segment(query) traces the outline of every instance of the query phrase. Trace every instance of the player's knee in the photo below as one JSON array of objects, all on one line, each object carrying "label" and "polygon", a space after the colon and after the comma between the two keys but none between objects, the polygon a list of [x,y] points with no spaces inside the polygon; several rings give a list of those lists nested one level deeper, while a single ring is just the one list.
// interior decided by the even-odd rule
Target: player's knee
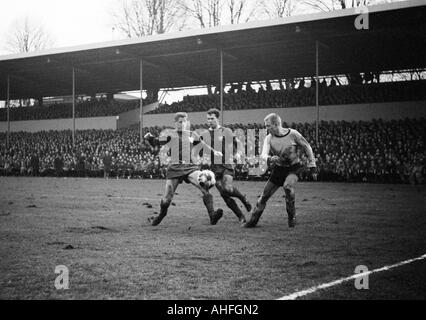
[{"label": "player's knee", "polygon": [[286,193],[287,192],[293,192],[295,183],[293,180],[288,180],[290,181],[285,181],[283,186]]},{"label": "player's knee", "polygon": [[223,188],[223,192],[227,195],[231,195],[233,193],[233,189],[232,185],[225,185]]},{"label": "player's knee", "polygon": [[209,191],[201,187],[201,188],[198,189],[201,191],[201,192],[203,196],[210,194],[209,193]]},{"label": "player's knee", "polygon": [[284,191],[287,193],[292,193],[294,192],[294,188],[292,184],[288,183],[290,184],[284,184]]},{"label": "player's knee", "polygon": [[163,198],[162,197],[161,204],[166,207],[167,207],[171,204],[172,200],[172,197],[171,196],[167,196]]},{"label": "player's knee", "polygon": [[294,197],[295,194],[294,189],[292,186],[284,186],[284,190],[287,197]]},{"label": "player's knee", "polygon": [[267,201],[268,201],[269,197],[265,195],[263,195],[259,198],[257,203],[261,205],[266,205]]}]

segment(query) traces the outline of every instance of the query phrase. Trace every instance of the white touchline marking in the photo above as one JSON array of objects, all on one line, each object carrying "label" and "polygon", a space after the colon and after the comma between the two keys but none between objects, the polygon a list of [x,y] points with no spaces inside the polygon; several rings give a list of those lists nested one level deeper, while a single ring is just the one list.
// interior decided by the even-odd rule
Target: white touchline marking
[{"label": "white touchline marking", "polygon": [[282,297],[276,300],[294,300],[298,298],[315,292],[319,290],[324,289],[341,284],[342,283],[372,274],[388,270],[399,267],[406,264],[421,260],[426,259],[426,254],[419,257],[407,260],[391,265],[385,266],[381,268],[375,269],[374,270],[353,275],[345,278],[343,278],[327,283],[312,287],[308,289],[293,293]]}]

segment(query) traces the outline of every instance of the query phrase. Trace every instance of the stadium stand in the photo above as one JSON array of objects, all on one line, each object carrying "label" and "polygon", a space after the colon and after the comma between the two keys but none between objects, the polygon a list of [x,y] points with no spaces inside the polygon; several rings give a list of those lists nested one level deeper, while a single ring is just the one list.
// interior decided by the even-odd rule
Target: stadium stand
[{"label": "stadium stand", "polygon": [[[404,101],[421,100],[426,100],[426,80],[420,80],[414,81],[394,82],[353,85],[344,85],[340,86],[324,84],[320,86],[319,105],[340,105],[347,104]],[[299,89],[300,83],[296,87],[296,89],[264,90],[262,89],[257,92],[251,91],[240,91],[237,93],[229,93],[224,95],[224,110],[230,110],[258,109],[267,108],[281,108],[311,106],[315,105],[315,88],[311,87],[307,88],[303,87]],[[170,104],[165,104],[149,113],[171,113],[183,111],[187,112],[204,111],[219,106],[219,95],[205,95],[201,96],[186,96],[183,101]]]},{"label": "stadium stand", "polygon": [[[426,119],[407,119],[395,121],[385,121],[381,120],[352,122],[339,121],[321,122],[320,127],[319,146],[315,147],[315,124],[288,124],[303,134],[312,145],[316,156],[319,169],[319,180],[325,181],[369,182],[386,183],[423,183],[426,172],[425,161]],[[23,132],[11,133],[11,147],[7,152],[5,148],[6,133],[0,133],[1,148],[0,171],[2,175],[19,175],[103,177],[102,159],[107,149],[112,155],[112,176],[119,178],[165,178],[165,167],[161,165],[159,155],[160,146],[152,146],[147,143],[140,145],[138,128],[135,126],[127,129],[114,130],[86,130],[77,132],[76,146],[72,148],[72,131],[48,131],[33,133]],[[265,179],[266,177],[248,176],[248,168],[253,164],[253,159],[245,159],[245,165],[237,165],[237,179]],[[263,127],[258,124],[246,125],[234,124],[230,129],[259,129]],[[164,127],[151,127],[144,130],[157,136]],[[301,179],[308,180],[308,172],[302,172]],[[196,129],[204,126],[198,125],[191,129]]]},{"label": "stadium stand", "polygon": [[[59,119],[72,118],[72,104],[63,104],[60,103],[46,106],[23,106],[10,108],[10,120],[13,121],[28,120]],[[113,100],[99,99],[101,100],[96,100],[81,102],[76,104],[76,118],[98,117],[105,116],[114,116],[127,111],[139,108],[139,101],[135,101],[122,103]],[[0,121],[7,121],[7,112],[5,108],[1,108],[0,111]],[[144,103],[148,103],[150,102],[145,100]]]},{"label": "stadium stand", "polygon": [[[402,101],[426,100],[426,80],[344,85],[340,86],[324,83],[320,87],[320,105],[337,105],[363,103],[387,102]],[[312,86],[308,88],[298,83],[294,89],[288,89],[272,90],[269,85],[269,90],[261,90],[257,92],[249,90],[228,93],[224,95],[224,110],[236,110],[311,106],[315,105],[315,90]],[[100,100],[81,102],[76,105],[76,118],[114,116],[124,112],[139,108],[139,101],[122,103],[112,100],[102,99]],[[68,104],[57,104],[48,106],[15,107],[10,109],[10,121],[72,118],[72,106]],[[187,96],[182,101],[164,105],[148,113],[153,114],[164,113],[205,111],[218,106],[220,97],[217,95]],[[0,121],[7,121],[6,109],[0,109]],[[144,104],[151,103],[145,99]]]}]

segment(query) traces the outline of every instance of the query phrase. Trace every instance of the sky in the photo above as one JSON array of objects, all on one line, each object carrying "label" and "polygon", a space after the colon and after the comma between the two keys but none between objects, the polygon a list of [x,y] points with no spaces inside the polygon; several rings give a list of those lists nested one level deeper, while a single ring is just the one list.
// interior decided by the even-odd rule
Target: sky
[{"label": "sky", "polygon": [[9,54],[4,48],[6,40],[6,36],[14,22],[17,20],[22,20],[27,16],[36,23],[42,24],[47,32],[52,36],[54,43],[54,47],[64,47],[97,42],[109,41],[117,39],[118,35],[112,33],[112,24],[111,13],[115,4],[113,0],[0,0],[0,55]]}]

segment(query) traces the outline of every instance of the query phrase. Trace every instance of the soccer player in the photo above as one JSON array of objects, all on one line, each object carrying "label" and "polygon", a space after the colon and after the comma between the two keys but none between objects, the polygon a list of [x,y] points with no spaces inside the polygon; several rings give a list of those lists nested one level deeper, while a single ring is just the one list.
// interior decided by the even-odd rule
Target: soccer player
[{"label": "soccer player", "polygon": [[267,183],[264,188],[263,192],[256,205],[249,221],[244,224],[244,227],[251,228],[256,226],[266,206],[267,201],[279,188],[283,186],[286,198],[286,208],[288,216],[288,226],[292,228],[296,225],[295,194],[294,186],[298,180],[298,175],[303,167],[298,156],[298,148],[301,148],[306,154],[308,158],[308,163],[307,165],[311,172],[313,179],[317,180],[316,164],[314,155],[311,147],[304,137],[296,130],[282,127],[281,118],[276,113],[271,113],[265,117],[264,122],[269,133],[264,142],[261,156],[261,160],[265,161],[273,167],[272,172]]},{"label": "soccer player", "polygon": [[[220,126],[219,121],[220,111],[214,108],[207,111],[207,123],[209,127],[210,139],[210,147],[217,150],[214,145],[215,140],[222,144],[220,152],[223,155],[220,161],[215,161],[213,151],[211,154],[211,162],[209,168],[216,176],[216,186],[227,206],[232,210],[242,224],[246,221],[245,217],[235,200],[232,198],[238,198],[243,203],[248,213],[253,208],[247,199],[233,184],[235,173],[233,161],[233,148],[236,138],[230,129]],[[230,152],[226,152],[227,146]]]},{"label": "soccer player", "polygon": [[[174,140],[174,148],[178,147],[178,159],[174,155],[173,144],[171,149],[172,157],[167,169],[165,191],[160,203],[160,211],[159,215],[150,219],[152,226],[158,226],[166,215],[178,185],[184,181],[193,185],[202,192],[204,205],[206,206],[210,218],[210,222],[213,226],[219,221],[223,214],[223,209],[214,210],[213,200],[213,196],[209,193],[208,188],[201,187],[198,181],[198,176],[200,172],[198,165],[190,161],[190,154],[193,144],[197,143],[193,140],[195,133],[187,130],[187,114],[184,112],[177,112],[174,119],[176,129],[168,132],[170,134],[167,142]],[[149,133],[145,137],[152,145],[153,136]],[[199,143],[204,143],[196,137]],[[214,154],[220,154],[216,152]]]}]

